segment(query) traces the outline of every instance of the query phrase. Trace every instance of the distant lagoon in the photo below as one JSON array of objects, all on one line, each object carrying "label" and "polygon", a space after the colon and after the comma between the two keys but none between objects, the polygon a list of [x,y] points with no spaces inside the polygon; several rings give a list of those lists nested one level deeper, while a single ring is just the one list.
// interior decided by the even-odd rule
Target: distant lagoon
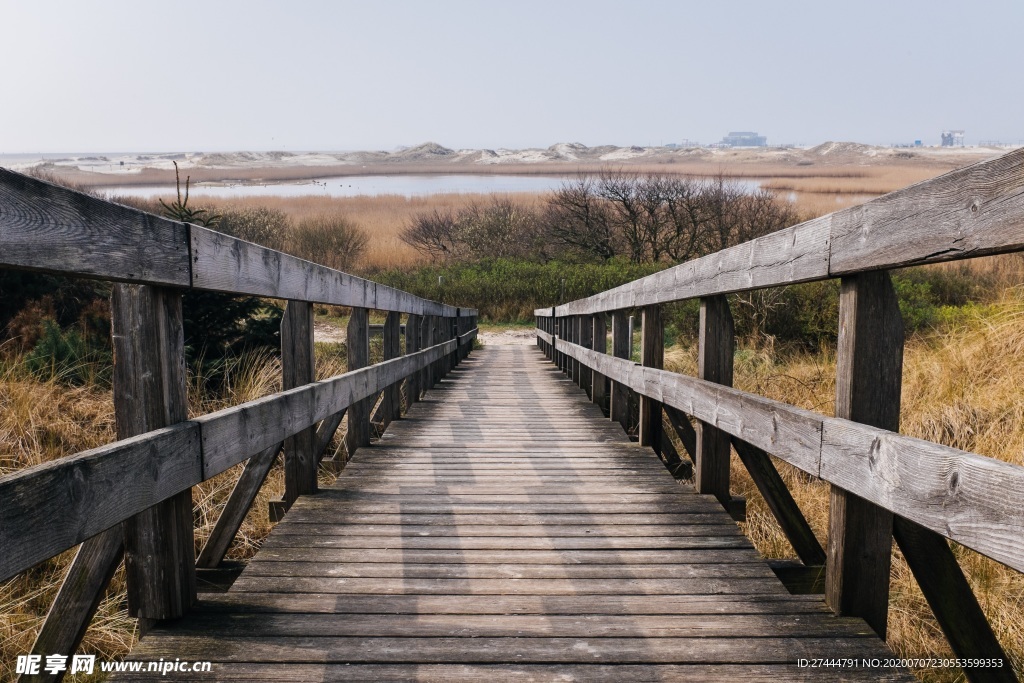
[{"label": "distant lagoon", "polygon": [[[380,175],[329,177],[300,181],[280,181],[261,184],[195,183],[190,186],[190,195],[224,198],[266,196],[320,196],[343,197],[393,195],[412,197],[454,193],[477,194],[504,193],[542,193],[557,189],[572,178],[564,176],[471,175],[467,174],[435,175],[425,174],[419,175],[403,174],[399,175]],[[97,188],[106,196],[127,196],[148,198],[175,194],[175,185],[137,186],[126,185]]]},{"label": "distant lagoon", "polygon": [[[320,196],[343,197],[391,195],[412,197],[442,194],[541,193],[555,190],[577,176],[540,176],[451,174],[447,175],[421,174],[328,177],[299,181],[280,181],[263,184],[253,183],[195,183],[190,186],[190,195],[222,198],[270,196]],[[149,198],[175,194],[174,185],[137,186],[131,185],[114,185],[96,188],[108,197],[125,196]],[[760,181],[743,179],[734,181],[753,191],[760,187]]]}]

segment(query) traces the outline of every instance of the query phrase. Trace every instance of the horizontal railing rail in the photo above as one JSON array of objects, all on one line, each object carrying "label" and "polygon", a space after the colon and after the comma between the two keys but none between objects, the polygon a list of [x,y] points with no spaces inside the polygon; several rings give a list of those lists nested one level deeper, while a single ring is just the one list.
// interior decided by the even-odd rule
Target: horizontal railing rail
[{"label": "horizontal railing rail", "polygon": [[[828,279],[863,272],[1024,250],[1024,148],[996,158],[968,166],[855,206],[760,237],[588,297],[553,307],[555,316],[580,315],[647,306],[694,298]],[[535,310],[535,316],[551,316],[551,307]]]},{"label": "horizontal railing rail", "polygon": [[[258,296],[314,303],[448,317],[461,315],[457,307],[424,299],[397,289],[382,285],[196,225],[171,220],[0,168],[0,266],[112,281]],[[461,316],[473,316],[477,311],[463,308]]]}]

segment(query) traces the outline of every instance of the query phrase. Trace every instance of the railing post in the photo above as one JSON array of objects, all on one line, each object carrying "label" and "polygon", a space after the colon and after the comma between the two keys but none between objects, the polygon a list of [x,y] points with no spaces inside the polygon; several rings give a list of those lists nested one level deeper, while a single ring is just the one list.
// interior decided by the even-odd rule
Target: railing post
[{"label": "railing post", "polygon": [[[430,347],[433,342],[433,336],[434,316],[430,315],[425,315],[422,319],[420,327],[420,341],[419,348],[422,350]],[[426,392],[432,387],[433,369],[433,364],[426,364],[420,373],[420,386],[421,394]]]},{"label": "railing post", "polygon": [[[311,303],[300,301],[288,301],[281,323],[282,375],[282,389],[289,390],[315,381],[315,365],[313,335],[313,308]],[[288,509],[300,495],[311,494],[317,492],[317,462],[315,450],[315,428],[311,427],[302,431],[286,440],[284,448],[285,476],[284,508]]]},{"label": "railing post", "polygon": [[[698,362],[699,378],[731,387],[733,380],[734,332],[733,320],[726,297],[722,295],[701,298]],[[698,422],[696,432],[696,454],[695,483],[698,493],[715,495],[722,504],[728,508],[731,503],[730,484],[730,435],[706,423]]]},{"label": "railing post", "polygon": [[[646,367],[664,368],[664,329],[660,306],[653,305],[642,308],[641,364]],[[661,435],[662,429],[662,407],[660,402],[641,395],[640,400],[639,425],[639,445],[652,447],[658,455],[662,455]]]},{"label": "railing post", "polygon": [[[603,354],[607,354],[607,324],[605,314],[599,312],[591,317],[592,335],[592,348],[596,351]],[[607,379],[595,370],[592,374],[592,401],[600,407],[607,415]]]},{"label": "railing post", "polygon": [[[887,271],[875,271],[844,277],[841,283],[835,416],[898,432],[904,333],[897,299]],[[886,634],[893,519],[892,513],[832,485],[831,489],[826,578],[826,602],[837,614],[860,616],[884,639]]]},{"label": "railing post", "polygon": [[[114,356],[113,394],[118,440],[174,424],[188,419],[181,294],[173,290],[147,286],[118,284],[114,286],[112,296],[112,329]],[[144,634],[155,621],[180,617],[188,611],[196,598],[195,560],[191,489],[186,489],[125,522],[125,551],[129,614],[139,618],[140,629]]]},{"label": "railing post", "polygon": [[[409,315],[407,318],[405,335],[406,345],[406,355],[411,354],[420,350],[420,330],[422,317],[418,315]],[[406,379],[406,392],[407,410],[420,399],[421,372],[414,372]]]},{"label": "railing post", "polygon": [[[628,322],[626,311],[621,310],[611,312],[612,326],[612,356],[620,358],[628,358],[629,353]],[[625,431],[629,430],[629,392],[627,387],[620,383],[611,381],[611,392],[610,415],[612,420],[620,423]]]},{"label": "railing post", "polygon": [[[347,345],[348,371],[358,370],[369,365],[369,311],[365,308],[353,307],[347,329]],[[346,436],[346,443],[349,459],[353,456],[357,448],[370,445],[370,418],[371,402],[375,399],[371,397],[352,404],[348,410],[348,426]]]},{"label": "railing post", "polygon": [[[401,322],[401,314],[394,311],[387,313],[383,331],[383,360],[391,360],[401,356],[400,332]],[[383,393],[383,409],[382,414],[384,429],[393,420],[401,418],[400,381],[386,387]]]},{"label": "railing post", "polygon": [[[578,316],[579,344],[585,348],[589,349],[593,349],[593,330],[592,321],[590,316]],[[588,396],[588,398],[592,398],[592,391],[593,377],[592,370],[584,364],[580,362],[580,386]]]}]

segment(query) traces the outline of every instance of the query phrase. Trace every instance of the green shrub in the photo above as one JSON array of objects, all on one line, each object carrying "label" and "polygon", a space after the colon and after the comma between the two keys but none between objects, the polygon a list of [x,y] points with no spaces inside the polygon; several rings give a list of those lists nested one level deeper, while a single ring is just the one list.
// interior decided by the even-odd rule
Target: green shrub
[{"label": "green shrub", "polygon": [[37,344],[24,358],[25,367],[33,374],[45,381],[54,380],[79,385],[90,383],[109,383],[112,364],[112,356],[107,348],[96,348],[89,344],[84,336],[75,329],[62,330],[55,320],[48,320],[44,322],[42,335]]}]

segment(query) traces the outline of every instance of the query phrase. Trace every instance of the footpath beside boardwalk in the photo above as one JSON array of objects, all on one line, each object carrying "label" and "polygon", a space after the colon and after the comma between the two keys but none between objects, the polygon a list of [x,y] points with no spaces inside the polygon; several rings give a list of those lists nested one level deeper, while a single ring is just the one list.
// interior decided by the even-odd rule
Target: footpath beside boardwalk
[{"label": "footpath beside boardwalk", "polygon": [[[859,666],[864,659],[885,659],[893,655],[861,619],[832,617],[818,596],[791,596],[717,501],[676,482],[650,449],[636,445],[533,347],[484,347],[465,360],[372,447],[360,449],[333,486],[298,500],[226,594],[202,595],[198,610],[153,629],[132,652],[131,660],[212,661],[212,673],[120,674],[114,680],[430,680],[518,681],[839,680],[913,680],[906,672]],[[855,660],[856,668],[801,668],[799,660]]]}]

